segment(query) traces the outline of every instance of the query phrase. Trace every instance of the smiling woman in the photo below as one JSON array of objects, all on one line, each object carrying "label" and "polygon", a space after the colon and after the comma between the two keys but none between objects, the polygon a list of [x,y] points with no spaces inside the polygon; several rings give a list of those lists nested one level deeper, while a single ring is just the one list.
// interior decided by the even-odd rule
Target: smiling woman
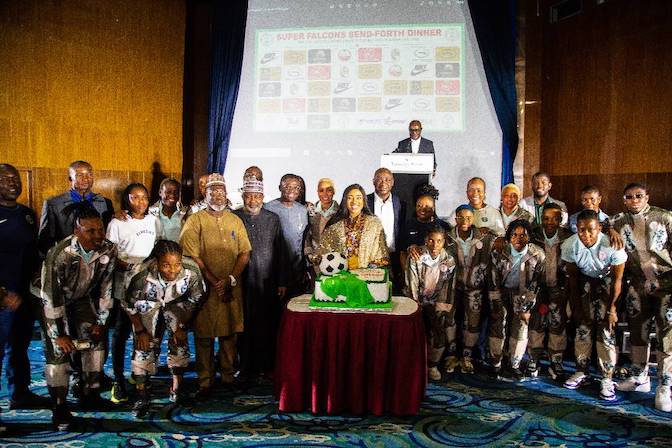
[{"label": "smiling woman", "polygon": [[382,223],[377,217],[373,216],[367,205],[363,188],[358,184],[353,184],[346,188],[343,194],[340,210],[330,219],[322,236],[318,252],[320,256],[330,252],[339,252],[347,258],[349,269],[386,266],[389,264],[389,255]]}]

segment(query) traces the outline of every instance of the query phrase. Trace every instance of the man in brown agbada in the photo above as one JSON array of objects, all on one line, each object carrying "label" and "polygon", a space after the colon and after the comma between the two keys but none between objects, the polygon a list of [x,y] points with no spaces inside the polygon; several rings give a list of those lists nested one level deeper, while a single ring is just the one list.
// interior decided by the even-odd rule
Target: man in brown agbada
[{"label": "man in brown agbada", "polygon": [[236,354],[236,336],[243,331],[243,301],[240,283],[242,273],[249,260],[251,245],[243,222],[226,209],[226,189],[223,176],[217,173],[209,175],[206,187],[206,201],[209,207],[193,215],[186,221],[181,234],[180,242],[184,250],[184,255],[192,257],[199,266],[208,286],[207,297],[195,320],[196,369],[199,379],[198,399],[208,399],[215,379],[214,350],[214,341],[217,337],[219,344],[219,368],[223,385],[230,385],[234,378],[234,369],[233,365]]}]

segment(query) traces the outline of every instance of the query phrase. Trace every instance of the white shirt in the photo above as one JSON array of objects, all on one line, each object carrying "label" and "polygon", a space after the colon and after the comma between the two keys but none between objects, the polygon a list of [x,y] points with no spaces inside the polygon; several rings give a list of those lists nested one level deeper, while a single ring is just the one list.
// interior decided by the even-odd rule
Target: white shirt
[{"label": "white shirt", "polygon": [[419,139],[411,139],[411,149],[413,154],[417,154],[419,151],[420,144],[421,138],[417,138]]},{"label": "white shirt", "polygon": [[390,252],[395,252],[394,226],[394,212],[392,198],[392,193],[385,202],[374,192],[374,214],[379,218],[382,223],[386,239],[386,243]]},{"label": "white shirt", "polygon": [[562,244],[561,251],[561,259],[569,263],[574,263],[581,272],[585,275],[594,278],[602,278],[608,275],[610,266],[620,265],[627,260],[627,255],[624,249],[617,250],[612,247],[609,238],[600,232],[597,242],[592,247],[588,248],[582,243],[577,234],[572,235]]}]

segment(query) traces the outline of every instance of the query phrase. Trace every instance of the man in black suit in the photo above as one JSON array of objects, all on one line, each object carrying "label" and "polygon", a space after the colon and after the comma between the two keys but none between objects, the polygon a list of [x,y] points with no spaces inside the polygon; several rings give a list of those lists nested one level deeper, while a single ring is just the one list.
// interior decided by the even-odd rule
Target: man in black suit
[{"label": "man in black suit", "polygon": [[[396,153],[412,153],[416,154],[420,153],[425,154],[434,154],[435,152],[432,141],[421,137],[422,129],[422,123],[418,120],[414,120],[409,123],[409,138],[399,141],[398,146],[393,152]],[[436,171],[436,159],[434,155],[434,171],[433,176]]]},{"label": "man in black suit", "polygon": [[70,188],[66,193],[49,198],[44,202],[39,230],[38,245],[43,258],[50,248],[68,236],[72,235],[74,231],[75,214],[71,210],[75,204],[86,201],[101,214],[105,227],[112,218],[114,212],[112,202],[108,199],[91,191],[94,179],[92,166],[87,162],[79,160],[70,164],[68,169]]},{"label": "man in black suit", "polygon": [[399,258],[399,252],[400,248],[396,246],[400,240],[402,232],[402,227],[405,221],[406,213],[406,206],[405,202],[401,201],[398,196],[392,193],[392,189],[394,185],[394,178],[390,170],[386,168],[380,168],[374,173],[373,183],[375,192],[367,195],[367,204],[369,209],[373,213],[381,220],[384,229],[391,262],[393,286],[395,294],[399,294],[403,285],[403,273],[401,269]]}]

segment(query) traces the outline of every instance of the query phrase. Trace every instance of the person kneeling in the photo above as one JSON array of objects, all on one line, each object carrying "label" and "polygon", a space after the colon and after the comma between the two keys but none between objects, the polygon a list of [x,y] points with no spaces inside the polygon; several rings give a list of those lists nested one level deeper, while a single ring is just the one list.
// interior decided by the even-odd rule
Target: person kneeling
[{"label": "person kneeling", "polygon": [[441,380],[441,374],[437,366],[446,348],[453,364],[457,364],[456,351],[456,333],[453,281],[456,264],[454,253],[454,245],[449,246],[448,251],[444,247],[446,239],[445,231],[440,225],[428,230],[425,240],[425,245],[419,249],[421,253],[420,258],[408,257],[406,276],[407,295],[421,305],[427,335],[429,374],[430,379],[436,381]]},{"label": "person kneeling", "polygon": [[168,333],[168,352],[167,363],[173,377],[170,392],[170,401],[178,403],[181,398],[180,389],[183,373],[189,362],[189,353],[186,328],[204,293],[204,285],[201,273],[196,263],[182,255],[182,249],[176,242],[161,239],[156,245],[151,255],[139,268],[139,272],[134,275],[125,296],[123,305],[132,323],[134,334],[134,356],[132,360],[132,376],[135,381],[138,398],[133,407],[134,416],[143,418],[149,410],[150,402],[148,387],[149,376],[156,373],[156,353],[153,347],[160,347],[164,332]]}]

